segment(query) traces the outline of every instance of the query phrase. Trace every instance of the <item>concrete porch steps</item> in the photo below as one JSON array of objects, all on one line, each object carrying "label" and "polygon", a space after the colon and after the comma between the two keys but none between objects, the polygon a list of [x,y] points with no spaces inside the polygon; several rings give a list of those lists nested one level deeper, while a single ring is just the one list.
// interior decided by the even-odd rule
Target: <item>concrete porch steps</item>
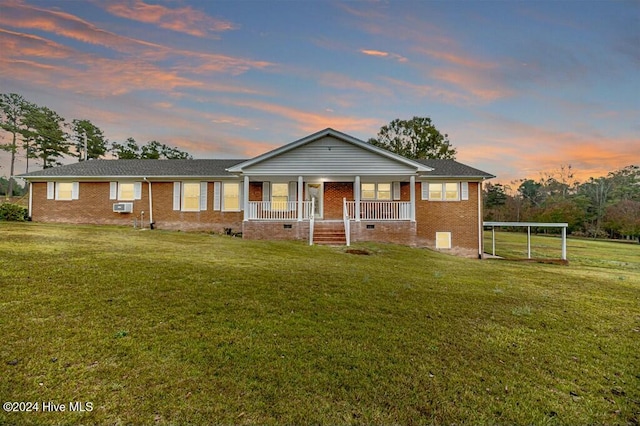
[{"label": "concrete porch steps", "polygon": [[313,240],[314,244],[325,245],[346,245],[346,237],[343,222],[330,222],[316,221],[314,224],[314,233]]}]

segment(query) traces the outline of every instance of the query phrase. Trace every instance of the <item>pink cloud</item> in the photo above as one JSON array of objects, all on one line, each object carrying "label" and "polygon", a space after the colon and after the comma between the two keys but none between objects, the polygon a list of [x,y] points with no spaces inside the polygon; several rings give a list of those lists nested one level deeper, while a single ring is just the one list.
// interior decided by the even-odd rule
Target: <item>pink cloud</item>
[{"label": "pink cloud", "polygon": [[[513,91],[501,80],[496,77],[500,75],[501,64],[478,59],[464,49],[455,37],[447,34],[447,29],[433,22],[411,16],[402,16],[390,17],[382,13],[367,12],[363,9],[351,6],[344,6],[343,9],[357,20],[353,25],[372,35],[381,36],[407,46],[411,52],[415,52],[419,56],[412,58],[411,65],[423,71],[426,80],[423,85],[417,82],[409,83],[417,87],[421,96],[437,97],[445,101],[457,104],[463,103],[485,103],[513,95]],[[361,49],[359,53],[382,58],[391,58],[394,54],[384,50],[372,49]],[[403,56],[397,55],[396,59],[406,61]]]},{"label": "pink cloud", "polygon": [[356,90],[367,94],[375,93],[390,96],[390,91],[388,88],[361,80],[354,79],[343,74],[328,72],[322,74],[318,77],[321,84],[328,87],[331,87],[343,90]]},{"label": "pink cloud", "polygon": [[98,96],[111,95],[119,95],[136,90],[150,90],[171,91],[178,87],[203,87],[203,82],[183,77],[173,70],[166,70],[142,60],[125,60],[101,58],[75,51],[69,48],[62,48],[57,44],[39,37],[23,34],[0,31],[0,47],[11,48],[6,55],[0,56],[0,68],[4,75],[12,75],[19,72],[23,80],[27,78],[33,83],[77,92],[90,93]]},{"label": "pink cloud", "polygon": [[399,62],[406,62],[409,60],[408,59],[398,54],[388,52],[384,51],[364,49],[361,49],[360,52],[366,55],[379,57],[395,59]]},{"label": "pink cloud", "polygon": [[419,47],[414,49],[418,52],[447,63],[463,67],[466,69],[477,70],[475,71],[484,70],[489,70],[497,68],[498,64],[477,59],[472,58],[467,54],[454,53],[450,48],[446,50],[438,50]]},{"label": "pink cloud", "polygon": [[528,124],[486,115],[486,121],[452,131],[452,140],[458,148],[460,160],[474,164],[487,164],[487,171],[505,170],[505,165],[509,165],[510,171],[498,177],[497,181],[506,182],[514,179],[527,178],[538,179],[541,173],[556,170],[562,164],[571,164],[577,179],[583,181],[591,177],[599,177],[637,161],[640,150],[640,139],[633,136],[610,137],[591,132],[581,133],[571,130],[556,130],[545,127]]},{"label": "pink cloud", "polygon": [[35,35],[25,34],[11,31],[0,28],[0,51],[7,52],[5,56],[14,55],[19,52],[20,56],[45,58],[54,59],[60,59],[67,58],[73,54],[72,50],[60,44]]},{"label": "pink cloud", "polygon": [[409,96],[425,97],[440,100],[450,104],[462,105],[472,103],[473,99],[468,94],[464,94],[457,91],[445,89],[440,86],[436,86],[425,84],[416,84],[407,82],[407,81],[390,78],[385,78],[384,80],[404,91]]},{"label": "pink cloud", "polygon": [[482,102],[489,102],[506,97],[511,96],[514,92],[489,75],[484,73],[480,73],[475,70],[466,68],[436,68],[431,70],[429,74],[436,79],[447,83],[469,94],[474,98]]},{"label": "pink cloud", "polygon": [[268,62],[233,57],[226,55],[175,48],[123,36],[101,29],[90,23],[73,15],[59,11],[44,9],[19,3],[10,3],[3,6],[3,12],[0,16],[0,25],[16,28],[42,30],[86,43],[100,45],[119,52],[135,56],[137,60],[144,59],[150,61],[165,60],[169,58],[178,59],[189,59],[194,64],[190,70],[195,73],[229,72],[235,75],[243,73],[252,68],[263,68],[273,65]]},{"label": "pink cloud", "polygon": [[483,102],[489,102],[514,95],[513,91],[495,76],[500,74],[500,64],[475,58],[458,47],[450,44],[446,49],[415,47],[415,51],[426,56],[431,60],[438,61],[441,65],[433,66],[429,64],[423,67],[428,76],[445,83],[458,90],[467,94],[468,99]]},{"label": "pink cloud", "polygon": [[121,17],[141,22],[158,25],[159,27],[200,37],[202,37],[212,32],[221,32],[235,29],[237,27],[232,23],[227,21],[216,19],[205,14],[190,7],[184,7],[172,9],[161,5],[154,5],[146,3],[141,0],[119,0],[100,3],[109,13]]},{"label": "pink cloud", "polygon": [[87,43],[108,47],[118,51],[131,52],[129,53],[140,52],[141,47],[159,47],[158,45],[122,36],[103,30],[88,22],[68,13],[40,8],[19,3],[9,3],[3,5],[3,12],[0,16],[0,25],[17,28],[34,29],[50,32]]},{"label": "pink cloud", "polygon": [[387,52],[375,50],[369,50],[361,49],[360,52],[366,55],[374,56],[378,56],[385,57],[389,56],[389,53]]},{"label": "pink cloud", "polygon": [[312,113],[293,108],[283,106],[260,101],[250,101],[228,100],[225,102],[233,105],[258,110],[283,117],[288,120],[295,122],[300,130],[306,132],[314,132],[329,127],[348,132],[351,131],[365,131],[369,133],[374,134],[379,127],[380,120],[369,118],[361,118],[340,116],[336,117],[329,114],[324,114]]}]

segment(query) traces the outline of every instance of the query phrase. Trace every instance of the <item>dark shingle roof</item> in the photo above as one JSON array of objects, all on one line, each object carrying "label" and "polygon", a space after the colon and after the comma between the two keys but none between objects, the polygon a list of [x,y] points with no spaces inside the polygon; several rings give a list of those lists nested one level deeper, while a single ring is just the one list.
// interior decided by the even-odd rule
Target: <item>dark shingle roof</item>
[{"label": "dark shingle roof", "polygon": [[233,176],[226,169],[245,160],[231,159],[218,159],[172,160],[94,160],[81,162],[32,172],[18,176],[23,178],[46,177],[159,177],[163,176],[174,177],[200,177]]},{"label": "dark shingle roof", "polygon": [[[215,177],[234,176],[225,169],[245,161],[238,159],[207,159],[185,160],[147,160],[91,160],[32,172],[17,176],[24,178],[44,178],[67,177],[84,178],[135,177]],[[419,176],[430,177],[491,178],[495,176],[452,160],[426,159],[414,160],[435,170],[428,172],[422,172]]]},{"label": "dark shingle roof", "polygon": [[423,164],[434,169],[432,172],[421,173],[421,176],[431,177],[463,177],[486,178],[492,178],[496,176],[463,164],[454,160],[432,159],[417,159],[416,162]]}]

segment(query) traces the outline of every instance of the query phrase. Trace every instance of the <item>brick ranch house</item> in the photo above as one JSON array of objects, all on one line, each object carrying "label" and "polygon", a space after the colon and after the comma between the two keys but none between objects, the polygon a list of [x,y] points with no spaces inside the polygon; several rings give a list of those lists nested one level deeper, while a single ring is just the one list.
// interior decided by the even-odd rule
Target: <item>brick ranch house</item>
[{"label": "brick ranch house", "polygon": [[335,130],[328,128],[248,160],[92,160],[20,175],[29,182],[29,215],[33,221],[66,223],[132,225],[134,218],[153,223],[153,228],[222,232],[230,229],[249,239],[308,239],[312,242],[348,242],[376,241],[425,246],[475,257],[482,254],[482,181],[495,176],[451,160],[410,160]]}]

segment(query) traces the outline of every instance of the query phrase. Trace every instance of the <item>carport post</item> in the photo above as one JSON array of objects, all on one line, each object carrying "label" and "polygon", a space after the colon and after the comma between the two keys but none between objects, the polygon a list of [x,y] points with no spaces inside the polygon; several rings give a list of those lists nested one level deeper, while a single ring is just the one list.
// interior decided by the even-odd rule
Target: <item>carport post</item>
[{"label": "carport post", "polygon": [[492,253],[495,258],[495,226],[492,226]]},{"label": "carport post", "polygon": [[567,246],[566,242],[567,238],[567,229],[566,227],[562,227],[562,260],[566,260],[567,259],[567,255],[566,250],[567,252]]},{"label": "carport post", "polygon": [[527,243],[528,255],[528,259],[531,259],[531,234],[530,232],[531,228],[529,225],[527,228]]}]

